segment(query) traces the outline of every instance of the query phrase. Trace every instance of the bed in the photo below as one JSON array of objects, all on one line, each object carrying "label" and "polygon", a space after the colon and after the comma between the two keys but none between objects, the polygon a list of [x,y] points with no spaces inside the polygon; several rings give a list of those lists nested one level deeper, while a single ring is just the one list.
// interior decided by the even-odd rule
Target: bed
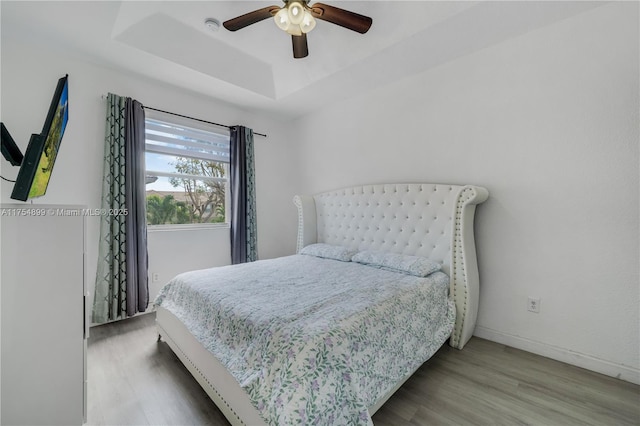
[{"label": "bed", "polygon": [[462,349],[473,333],[478,309],[479,285],[473,226],[476,205],[488,199],[488,190],[477,186],[426,184],[384,184],[359,186],[308,196],[295,196],[294,202],[298,209],[297,255],[181,274],[166,285],[154,303],[158,332],[232,424],[371,424],[371,416],[447,339],[454,348]]}]

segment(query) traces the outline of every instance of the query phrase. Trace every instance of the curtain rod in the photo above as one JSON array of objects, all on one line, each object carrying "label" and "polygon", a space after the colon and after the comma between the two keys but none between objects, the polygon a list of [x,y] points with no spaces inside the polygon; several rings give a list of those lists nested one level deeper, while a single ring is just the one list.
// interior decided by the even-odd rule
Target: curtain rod
[{"label": "curtain rod", "polygon": [[[143,108],[172,115],[197,121],[226,128],[231,129],[232,126],[222,124],[213,122],[192,117],[163,110],[150,107],[143,105],[142,104]],[[263,137],[268,138],[267,134],[260,133],[253,131],[254,135],[262,136]],[[107,95],[101,95],[103,100],[107,99]]]},{"label": "curtain rod", "polygon": [[[228,128],[229,130],[232,126],[222,124],[213,122],[192,117],[163,110],[158,109],[150,107],[143,105],[143,108],[160,112],[176,116],[193,120],[209,124]],[[254,135],[262,136],[266,138],[269,137],[265,134],[253,131]]]}]

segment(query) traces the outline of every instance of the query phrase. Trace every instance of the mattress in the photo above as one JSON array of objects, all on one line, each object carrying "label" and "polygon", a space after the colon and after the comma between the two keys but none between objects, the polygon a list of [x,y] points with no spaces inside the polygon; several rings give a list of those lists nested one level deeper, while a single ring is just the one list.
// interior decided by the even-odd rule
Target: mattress
[{"label": "mattress", "polygon": [[302,255],[279,258],[179,274],[163,288],[155,302],[176,316],[196,339],[223,364],[248,395],[252,403],[268,424],[316,423],[321,424],[371,424],[368,408],[432,355],[449,337],[455,321],[455,309],[448,296],[449,277],[440,271],[423,278],[354,263]]}]

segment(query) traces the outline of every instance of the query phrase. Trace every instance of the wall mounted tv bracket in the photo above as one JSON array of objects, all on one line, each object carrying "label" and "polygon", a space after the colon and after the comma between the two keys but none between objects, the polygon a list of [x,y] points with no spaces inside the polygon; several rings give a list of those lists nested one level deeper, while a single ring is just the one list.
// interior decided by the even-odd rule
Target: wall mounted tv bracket
[{"label": "wall mounted tv bracket", "polygon": [[8,161],[14,166],[20,166],[23,160],[23,155],[8,131],[4,124],[0,122],[0,132],[1,150],[4,158]]}]

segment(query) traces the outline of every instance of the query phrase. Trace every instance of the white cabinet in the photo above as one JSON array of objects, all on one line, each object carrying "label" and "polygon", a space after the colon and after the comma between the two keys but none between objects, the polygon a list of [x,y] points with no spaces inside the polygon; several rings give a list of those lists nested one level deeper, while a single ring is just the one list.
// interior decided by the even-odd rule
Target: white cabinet
[{"label": "white cabinet", "polygon": [[1,238],[0,255],[1,347],[0,360],[1,388],[0,423],[10,425],[80,425],[86,420],[86,343],[87,327],[85,303],[85,276],[84,257],[85,225],[81,206],[57,206],[30,204],[5,205],[0,206],[0,232]]}]

